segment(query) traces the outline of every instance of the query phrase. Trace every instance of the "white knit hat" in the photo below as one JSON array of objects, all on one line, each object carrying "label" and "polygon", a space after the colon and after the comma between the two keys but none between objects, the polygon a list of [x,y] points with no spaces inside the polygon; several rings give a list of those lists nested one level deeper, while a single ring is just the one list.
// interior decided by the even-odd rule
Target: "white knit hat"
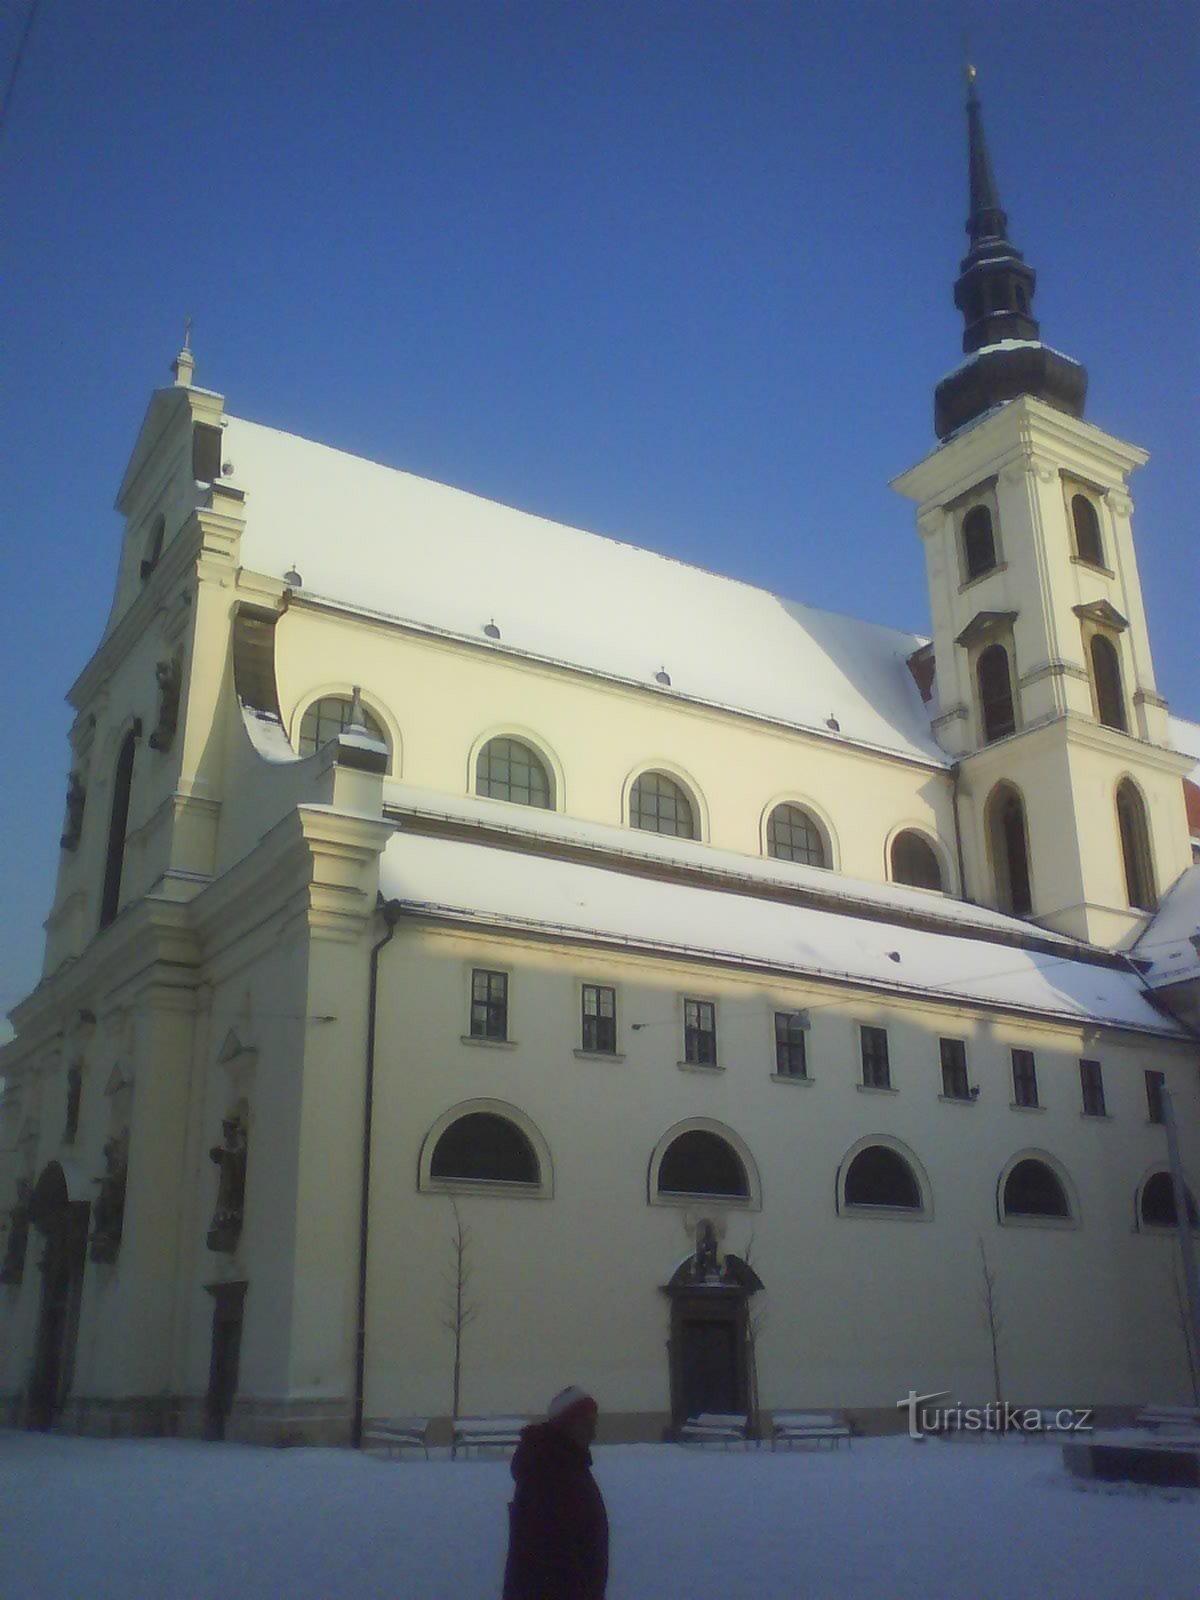
[{"label": "white knit hat", "polygon": [[554,1421],[571,1420],[577,1415],[587,1411],[598,1412],[598,1405],[595,1399],[584,1389],[572,1385],[564,1389],[554,1396],[547,1408],[547,1419]]}]

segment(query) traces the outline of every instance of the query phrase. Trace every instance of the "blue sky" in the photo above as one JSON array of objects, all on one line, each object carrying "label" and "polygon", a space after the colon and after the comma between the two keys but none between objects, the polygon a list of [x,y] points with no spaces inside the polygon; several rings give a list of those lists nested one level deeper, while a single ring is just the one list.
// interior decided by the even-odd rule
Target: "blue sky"
[{"label": "blue sky", "polygon": [[[964,52],[977,62],[988,137],[1012,237],[1036,269],[1043,338],[1089,366],[1089,419],[1152,451],[1133,483],[1136,534],[1160,686],[1180,713],[1200,717],[1196,640],[1197,557],[1196,74],[1200,61],[1200,8],[1171,0],[957,0],[785,4],[767,0],[429,0],[396,4],[41,0],[0,146],[2,288],[3,673],[20,725],[11,731],[0,819],[0,1010],[35,981],[52,890],[67,764],[65,692],[97,642],[107,613],[121,529],[112,502],[152,388],[162,383],[190,314],[200,383],[224,392],[231,412],[744,578],[814,604],[918,630],[927,625],[922,559],[910,509],[887,485],[932,445],[932,389],[961,351],[950,289],[965,245]],[[17,2],[0,12],[0,81],[6,80],[26,12]]]}]

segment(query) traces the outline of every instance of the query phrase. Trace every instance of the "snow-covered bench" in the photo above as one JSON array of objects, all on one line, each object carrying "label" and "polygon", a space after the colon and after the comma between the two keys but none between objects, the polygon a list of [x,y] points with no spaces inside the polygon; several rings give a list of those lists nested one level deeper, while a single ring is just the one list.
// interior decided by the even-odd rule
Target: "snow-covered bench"
[{"label": "snow-covered bench", "polygon": [[727,1448],[730,1444],[741,1443],[744,1447],[748,1440],[748,1417],[743,1414],[701,1413],[688,1418],[679,1430],[679,1442],[707,1444],[722,1444]]},{"label": "snow-covered bench", "polygon": [[429,1431],[432,1419],[424,1417],[396,1417],[370,1420],[364,1430],[364,1447],[382,1449],[389,1458],[407,1448],[420,1448],[429,1460]]},{"label": "snow-covered bench", "polygon": [[455,1419],[453,1425],[453,1445],[455,1455],[461,1450],[465,1456],[472,1449],[480,1450],[485,1448],[512,1449],[517,1445],[522,1430],[529,1425],[530,1419],[526,1417],[465,1417]]},{"label": "snow-covered bench", "polygon": [[1200,1407],[1161,1405],[1147,1405],[1135,1417],[1137,1425],[1156,1431],[1175,1433],[1183,1432],[1200,1434]]},{"label": "snow-covered bench", "polygon": [[817,1443],[828,1442],[836,1449],[844,1439],[849,1445],[852,1439],[851,1431],[845,1419],[840,1413],[824,1412],[778,1412],[773,1415],[771,1440],[772,1450],[780,1443],[786,1443],[789,1447],[795,1443]]}]

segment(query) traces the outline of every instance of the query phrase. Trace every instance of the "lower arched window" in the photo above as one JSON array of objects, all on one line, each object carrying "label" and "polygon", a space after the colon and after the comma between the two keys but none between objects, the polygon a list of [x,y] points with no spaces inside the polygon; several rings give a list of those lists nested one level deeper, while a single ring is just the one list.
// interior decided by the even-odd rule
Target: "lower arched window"
[{"label": "lower arched window", "polygon": [[846,1172],[843,1188],[844,1203],[848,1206],[884,1207],[899,1210],[920,1211],[922,1207],[921,1187],[913,1169],[899,1152],[885,1145],[871,1144],[860,1150],[852,1159]]},{"label": "lower arched window", "polygon": [[923,836],[914,830],[906,829],[896,835],[891,846],[891,874],[893,881],[906,885],[940,891],[943,887],[941,867],[935,850]]},{"label": "lower arched window", "polygon": [[710,1196],[750,1199],[750,1189],[747,1172],[739,1154],[725,1139],[707,1129],[692,1129],[682,1133],[668,1146],[659,1163],[657,1185],[659,1194]]},{"label": "lower arched window", "polygon": [[[354,710],[353,698],[345,696],[327,696],[316,701],[307,708],[301,720],[298,741],[299,754],[309,756],[351,726]],[[363,725],[371,736],[388,748],[390,769],[390,744],[380,722],[359,703],[359,713]]]},{"label": "lower arched window", "polygon": [[1017,1162],[1006,1178],[1003,1190],[1003,1212],[1006,1217],[1034,1217],[1069,1218],[1071,1214],[1066,1190],[1058,1176],[1046,1162],[1030,1157]]},{"label": "lower arched window", "polygon": [[483,796],[551,810],[554,804],[553,786],[546,766],[530,746],[513,738],[499,737],[490,740],[479,753],[476,764],[476,793]]},{"label": "lower arched window", "polygon": [[769,856],[819,867],[829,867],[829,861],[822,832],[815,820],[806,810],[784,803],[773,810],[768,821],[767,844]]},{"label": "lower arched window", "polygon": [[1126,779],[1118,786],[1116,803],[1127,898],[1130,907],[1153,912],[1157,905],[1150,837],[1145,807],[1141,794],[1131,780]]},{"label": "lower arched window", "polygon": [[[1160,1171],[1153,1174],[1143,1186],[1140,1199],[1140,1221],[1145,1226],[1168,1227],[1173,1228],[1178,1225],[1178,1218],[1174,1186],[1170,1172]],[[1185,1189],[1186,1203],[1189,1225],[1195,1229],[1199,1224],[1195,1200],[1190,1191]]]},{"label": "lower arched window", "polygon": [[522,1130],[505,1117],[490,1112],[469,1112],[451,1123],[438,1138],[430,1160],[429,1175],[432,1179],[505,1183],[538,1187],[541,1177],[537,1155],[531,1142]]},{"label": "lower arched window", "polygon": [[630,796],[630,823],[632,827],[662,834],[690,838],[697,837],[692,804],[680,785],[663,773],[652,771],[641,774],[633,784]]}]

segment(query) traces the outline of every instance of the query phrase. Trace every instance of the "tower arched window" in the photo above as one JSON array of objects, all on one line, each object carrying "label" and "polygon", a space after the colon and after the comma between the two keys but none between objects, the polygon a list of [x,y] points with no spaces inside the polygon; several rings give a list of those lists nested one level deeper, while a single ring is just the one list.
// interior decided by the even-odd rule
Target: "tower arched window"
[{"label": "tower arched window", "polygon": [[962,523],[962,535],[965,570],[968,580],[981,576],[995,567],[996,563],[994,532],[990,509],[984,505],[975,505],[967,512]]},{"label": "tower arched window", "polygon": [[551,810],[554,804],[553,785],[546,766],[530,746],[521,741],[506,737],[498,737],[489,741],[480,752],[476,764],[476,791],[479,795]]},{"label": "tower arched window", "polygon": [[[351,726],[354,707],[353,698],[344,696],[326,696],[316,701],[306,709],[301,721],[298,742],[299,754],[309,756]],[[387,747],[389,752],[389,772],[391,768],[391,745],[379,720],[360,703],[359,716],[368,733]]]},{"label": "tower arched window", "polygon": [[989,743],[1015,732],[1015,717],[1008,652],[1002,644],[996,643],[983,650],[978,659],[976,668],[984,742]]},{"label": "tower arched window", "polygon": [[99,921],[100,928],[108,926],[116,917],[119,906],[136,744],[136,732],[130,729],[121,747],[114,772],[112,804]]},{"label": "tower arched window", "polygon": [[1157,898],[1149,829],[1145,806],[1142,796],[1130,779],[1124,779],[1118,788],[1116,799],[1118,822],[1128,904],[1132,907],[1152,912],[1157,906]]},{"label": "tower arched window", "polygon": [[914,830],[906,829],[897,834],[891,845],[891,875],[894,882],[916,887],[940,891],[943,887],[941,867],[936,852],[927,840]]},{"label": "tower arched window", "polygon": [[1075,541],[1075,551],[1079,560],[1095,566],[1104,566],[1099,521],[1095,507],[1087,495],[1075,494],[1071,502],[1071,512]]},{"label": "tower arched window", "polygon": [[1090,648],[1093,680],[1099,722],[1124,733],[1128,731],[1119,658],[1115,647],[1110,639],[1103,634],[1097,633],[1092,638]]},{"label": "tower arched window", "polygon": [[686,838],[696,838],[693,806],[680,785],[663,773],[651,771],[641,774],[633,784],[630,796],[630,825],[635,828]]},{"label": "tower arched window", "polygon": [[1020,795],[1008,785],[999,785],[988,802],[989,831],[998,900],[1002,909],[1016,916],[1027,916],[1032,910],[1031,878],[1025,808]]},{"label": "tower arched window", "polygon": [[773,810],[768,821],[767,844],[769,856],[824,868],[830,865],[822,832],[815,820],[806,810],[784,803]]}]

